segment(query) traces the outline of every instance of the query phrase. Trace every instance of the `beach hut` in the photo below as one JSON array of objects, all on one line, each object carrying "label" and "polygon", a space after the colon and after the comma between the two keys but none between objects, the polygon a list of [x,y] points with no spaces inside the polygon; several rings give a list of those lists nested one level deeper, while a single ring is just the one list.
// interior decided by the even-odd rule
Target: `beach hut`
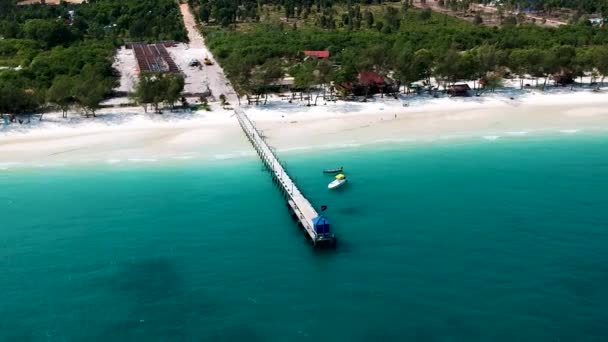
[{"label": "beach hut", "polygon": [[552,78],[556,85],[560,86],[564,86],[573,84],[575,82],[573,74],[570,72],[563,71],[561,72],[553,75]]},{"label": "beach hut", "polygon": [[330,223],[328,219],[324,216],[320,215],[311,220],[313,224],[314,229],[317,234],[317,235],[321,235],[330,234]]},{"label": "beach hut", "polygon": [[360,73],[359,72],[358,78],[359,84],[378,87],[378,88],[383,87],[384,87],[386,82],[384,77],[378,73],[373,71],[364,71]]},{"label": "beach hut", "polygon": [[453,96],[459,96],[464,97],[471,96],[469,92],[471,89],[469,85],[465,83],[458,83],[450,85],[449,84],[447,91],[448,95]]},{"label": "beach hut", "polygon": [[295,84],[295,78],[289,74],[285,74],[283,77],[274,81],[268,85],[269,90],[277,92],[282,92],[291,91]]},{"label": "beach hut", "polygon": [[389,78],[382,75],[374,71],[363,71],[358,74],[357,81],[356,83],[345,83],[338,85],[339,90],[358,96],[366,96],[381,93],[391,93],[399,90],[394,86],[394,82]]}]

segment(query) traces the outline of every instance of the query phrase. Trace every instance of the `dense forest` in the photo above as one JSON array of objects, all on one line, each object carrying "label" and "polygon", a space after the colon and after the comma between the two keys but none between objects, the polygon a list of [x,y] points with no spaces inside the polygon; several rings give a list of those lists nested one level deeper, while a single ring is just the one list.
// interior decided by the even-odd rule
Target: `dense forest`
[{"label": "dense forest", "polygon": [[[329,22],[322,27],[331,28],[332,8],[344,6],[360,6],[389,4],[393,3],[406,8],[413,7],[413,0],[282,0],[188,0],[189,4],[197,10],[200,20],[206,23],[213,22],[225,27],[240,21],[258,21],[268,16],[269,8],[279,10],[285,18],[300,18],[305,19],[313,13],[320,14],[322,19]],[[548,11],[564,8],[578,11],[579,15],[603,14],[608,17],[608,1],[604,0],[504,0],[500,1],[494,0],[421,0],[422,3],[434,1],[446,7],[468,8],[471,3],[494,4],[499,4],[503,7],[514,10],[535,11],[535,10]]]},{"label": "dense forest", "polygon": [[[307,88],[314,84],[345,83],[354,81],[360,72],[372,70],[406,84],[432,77],[445,81],[481,79],[491,87],[499,84],[501,78],[512,74],[549,78],[558,75],[568,82],[586,73],[608,75],[608,27],[595,27],[585,22],[554,28],[546,28],[533,25],[506,25],[500,28],[476,25],[448,16],[399,4],[337,6],[319,11],[313,6],[308,16],[287,22],[282,14],[277,20],[263,23],[242,23],[221,29],[221,23],[205,25],[204,31],[210,45],[240,93],[263,93],[269,84],[288,73],[294,76],[296,87]],[[302,50],[330,50],[333,67],[328,69],[325,61],[308,60],[303,62]],[[281,11],[278,5],[271,10]]]},{"label": "dense forest", "polygon": [[608,3],[604,0],[505,0],[501,1],[491,0],[476,0],[471,2],[486,4],[497,3],[514,8],[518,8],[524,10],[538,10],[551,11],[556,9],[563,8],[578,10],[588,14],[599,13],[604,13],[605,16],[608,16]]},{"label": "dense forest", "polygon": [[176,1],[170,0],[92,0],[81,5],[62,3],[58,5],[39,5],[17,6],[14,0],[0,0],[0,113],[27,113],[38,110],[48,102],[63,109],[68,104],[76,104],[86,113],[94,114],[101,100],[110,93],[117,80],[111,65],[115,49],[126,41],[147,41],[170,40],[185,41],[187,36]]}]

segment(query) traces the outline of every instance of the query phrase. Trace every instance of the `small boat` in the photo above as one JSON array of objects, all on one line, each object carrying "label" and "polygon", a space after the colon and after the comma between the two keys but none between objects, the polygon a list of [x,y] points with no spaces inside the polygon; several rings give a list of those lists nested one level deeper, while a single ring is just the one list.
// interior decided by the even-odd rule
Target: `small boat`
[{"label": "small boat", "polygon": [[341,173],[343,171],[343,167],[338,167],[340,168],[328,169],[324,170],[323,173]]},{"label": "small boat", "polygon": [[347,180],[345,175],[343,174],[338,174],[337,176],[336,174],[335,180],[328,184],[328,189],[334,189],[342,186],[342,185],[346,184]]}]

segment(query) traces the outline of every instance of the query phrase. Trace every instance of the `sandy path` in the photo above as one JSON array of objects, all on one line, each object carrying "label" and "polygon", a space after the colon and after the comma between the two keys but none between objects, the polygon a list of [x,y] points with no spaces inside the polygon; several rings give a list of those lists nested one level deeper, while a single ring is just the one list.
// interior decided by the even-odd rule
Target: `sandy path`
[{"label": "sandy path", "polygon": [[135,57],[134,51],[131,49],[126,49],[124,46],[119,49],[116,52],[113,65],[113,69],[119,70],[120,74],[120,82],[118,88],[115,88],[115,91],[129,93],[133,92],[139,76],[137,69],[137,61]]},{"label": "sandy path", "polygon": [[190,41],[188,53],[201,59],[207,57],[213,61],[213,65],[203,67],[206,72],[206,80],[212,93],[215,98],[218,98],[220,94],[224,94],[230,103],[237,103],[237,95],[221,67],[217,62],[205,43],[205,41],[198,29],[195,19],[189,8],[188,4],[180,4],[180,10],[184,19],[184,23],[188,33],[188,37]]}]

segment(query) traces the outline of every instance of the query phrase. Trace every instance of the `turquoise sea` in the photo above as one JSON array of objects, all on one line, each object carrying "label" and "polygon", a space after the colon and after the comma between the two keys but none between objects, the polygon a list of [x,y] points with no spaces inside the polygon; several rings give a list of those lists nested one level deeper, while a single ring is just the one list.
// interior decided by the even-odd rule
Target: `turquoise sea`
[{"label": "turquoise sea", "polygon": [[[0,173],[0,341],[491,341],[608,341],[608,137],[579,135],[555,137],[530,137],[492,141],[453,141],[422,145],[396,145],[282,154],[288,168],[315,205],[326,205],[340,244],[336,251],[313,251],[289,217],[284,202],[258,160],[246,158],[212,162],[189,161],[170,164],[124,165],[95,165],[39,169],[13,169]],[[327,192],[323,168],[344,165],[352,182],[340,192]]]}]

